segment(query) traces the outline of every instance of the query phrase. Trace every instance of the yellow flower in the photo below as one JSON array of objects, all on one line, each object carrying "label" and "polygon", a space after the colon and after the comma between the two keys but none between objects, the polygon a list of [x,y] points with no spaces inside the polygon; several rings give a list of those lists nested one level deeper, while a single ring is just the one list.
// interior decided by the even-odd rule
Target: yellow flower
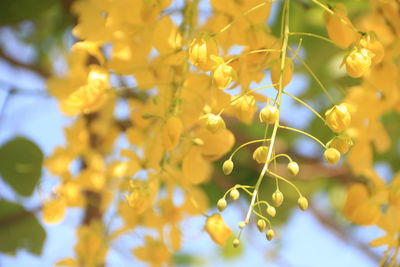
[{"label": "yellow flower", "polygon": [[236,98],[239,96],[233,96],[232,99],[236,99],[237,100],[233,102],[232,106],[234,114],[237,118],[247,123],[251,122],[255,113],[257,109],[256,102],[254,96],[250,95],[244,95],[239,98]]},{"label": "yellow flower", "polygon": [[370,49],[362,48],[358,48],[356,49],[355,49],[347,56],[345,60],[346,68],[348,75],[354,78],[358,78],[364,75],[369,69],[372,63],[372,58],[374,57],[374,53],[369,50]]},{"label": "yellow flower", "polygon": [[220,214],[214,214],[207,218],[205,226],[205,229],[210,236],[214,242],[221,246],[225,246],[226,243],[229,238],[232,234],[232,233],[231,229],[227,226]]},{"label": "yellow flower", "polygon": [[374,37],[370,35],[365,36],[367,37],[361,39],[360,42],[360,46],[365,48],[372,52],[374,55],[371,60],[373,64],[377,64],[381,62],[384,56],[385,52],[385,50],[381,42],[380,42]]},{"label": "yellow flower", "polygon": [[207,119],[206,122],[206,126],[209,131],[213,133],[216,133],[220,131],[225,129],[226,127],[224,120],[222,119],[220,115],[215,115],[211,113],[210,113],[206,115]]},{"label": "yellow flower", "polygon": [[347,48],[348,47],[357,40],[357,33],[351,29],[351,22],[347,16],[347,12],[346,7],[342,4],[334,4],[333,10],[335,14],[331,14],[327,12],[325,14],[325,18],[326,28],[330,39],[334,42],[339,46],[343,48]]},{"label": "yellow flower", "polygon": [[327,147],[330,148],[334,148],[339,151],[342,155],[347,153],[350,148],[353,144],[353,142],[351,138],[346,134],[342,134],[338,136],[336,136],[327,143]]},{"label": "yellow flower", "polygon": [[353,222],[362,225],[371,225],[375,224],[379,220],[381,213],[379,205],[376,201],[372,201],[371,197],[365,185],[361,184],[354,184],[348,189],[346,201],[343,208],[343,212],[346,217]]},{"label": "yellow flower", "polygon": [[60,197],[51,200],[43,204],[43,221],[48,224],[57,223],[58,223],[63,219],[65,214],[66,204],[64,199]]},{"label": "yellow flower", "polygon": [[189,57],[192,64],[197,67],[205,71],[210,71],[213,65],[213,61],[211,60],[210,55],[217,55],[218,53],[216,44],[214,40],[207,36],[203,35],[194,39],[191,43],[189,47]]},{"label": "yellow flower", "polygon": [[218,89],[222,90],[228,87],[232,81],[234,72],[233,68],[225,63],[223,63],[218,65],[213,74],[213,78],[216,85]]},{"label": "yellow flower", "polygon": [[109,77],[107,72],[103,69],[95,65],[91,65],[91,70],[88,75],[86,84],[81,86],[75,91],[68,96],[61,104],[61,108],[66,114],[71,115],[75,115],[83,113],[88,113],[93,112],[97,110],[104,104],[108,97],[107,89],[109,85]]},{"label": "yellow flower", "polygon": [[183,125],[180,119],[176,117],[170,117],[166,122],[162,130],[162,135],[161,133],[163,146],[165,150],[172,150],[178,143],[182,133],[183,129]]},{"label": "yellow flower", "polygon": [[351,122],[351,116],[346,105],[347,104],[339,104],[341,105],[336,105],[325,113],[326,120],[326,124],[335,132],[341,132],[347,129],[349,126]]}]

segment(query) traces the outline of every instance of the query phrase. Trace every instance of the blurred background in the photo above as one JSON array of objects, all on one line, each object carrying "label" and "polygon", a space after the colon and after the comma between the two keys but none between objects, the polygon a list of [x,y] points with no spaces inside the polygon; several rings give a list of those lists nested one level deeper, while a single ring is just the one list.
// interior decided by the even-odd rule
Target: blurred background
[{"label": "blurred background", "polygon": [[[27,157],[35,167],[13,182],[0,178],[0,267],[24,266],[31,267],[53,266],[58,259],[74,256],[75,229],[81,221],[82,211],[78,209],[69,209],[62,223],[54,225],[45,225],[41,218],[41,202],[59,182],[40,166],[44,158],[50,154],[56,146],[65,145],[63,128],[70,125],[75,120],[60,113],[56,100],[49,95],[46,89],[46,80],[52,73],[61,74],[66,68],[65,57],[75,40],[70,32],[76,20],[70,9],[74,0],[1,0],[0,5],[0,118],[1,174],[9,172],[4,163],[19,157]],[[303,167],[299,179],[294,181],[312,201],[308,212],[300,211],[290,202],[274,221],[277,237],[273,242],[266,242],[264,235],[258,234],[255,228],[246,229],[241,249],[221,248],[214,244],[203,229],[205,217],[187,218],[182,224],[184,231],[183,250],[174,256],[175,266],[265,266],[296,267],[377,266],[383,250],[370,248],[367,243],[382,233],[375,227],[356,227],[342,217],[340,211],[345,198],[345,186],[354,179],[344,163],[332,168],[320,162],[321,150],[309,140],[290,133],[281,133],[278,145],[285,146]],[[319,66],[324,61],[328,63],[318,68],[318,76],[328,84],[341,88],[352,83],[343,76],[342,70],[332,70],[332,64],[337,61],[337,51],[322,42],[304,42],[301,52],[311,66]],[[212,181],[203,186],[213,204],[222,195],[227,185],[236,183],[253,184],[259,171],[258,166],[251,162],[251,152],[255,147],[250,146],[238,155],[238,172],[233,181],[223,176],[219,170],[223,160],[215,163],[216,170]],[[321,127],[309,111],[295,103],[290,99],[284,98],[283,122],[301,129],[308,129],[323,140],[328,138],[330,133]],[[138,231],[119,239],[112,245],[106,261],[106,266],[147,266],[135,259],[130,251],[132,247],[141,243],[142,233]],[[295,77],[287,91],[306,100],[318,110],[324,110],[328,102],[298,63]],[[236,136],[236,145],[261,137],[264,131],[256,125],[244,125],[233,119],[227,121]],[[302,11],[299,7],[297,12],[307,12],[307,21],[293,21],[298,29],[324,34],[321,12],[311,8]],[[248,203],[244,199],[225,211],[223,215],[228,225],[234,230],[245,213]],[[380,175],[387,179],[393,175],[391,163],[381,159],[375,166]],[[280,7],[278,3],[274,8],[269,22],[273,31],[278,28],[277,17]],[[201,19],[205,20],[211,11],[208,1],[200,1]],[[352,1],[350,10],[356,14],[366,8],[364,1]],[[307,53],[315,49],[323,50],[324,58]],[[184,1],[174,1],[171,9],[181,9]],[[339,99],[343,93],[339,90],[330,90]],[[396,144],[393,148],[397,154],[400,149]],[[267,77],[261,84],[271,83]],[[116,111],[124,114],[123,106]]]}]

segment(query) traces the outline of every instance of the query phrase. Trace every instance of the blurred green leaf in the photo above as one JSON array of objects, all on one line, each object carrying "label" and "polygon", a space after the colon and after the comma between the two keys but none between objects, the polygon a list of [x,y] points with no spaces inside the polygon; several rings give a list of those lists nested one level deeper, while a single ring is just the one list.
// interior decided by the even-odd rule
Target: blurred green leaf
[{"label": "blurred green leaf", "polygon": [[50,8],[58,3],[58,1],[52,0],[2,0],[0,3],[0,25],[16,23],[25,20],[31,20],[39,17],[46,11]]},{"label": "blurred green leaf", "polygon": [[37,184],[41,174],[43,158],[43,154],[40,148],[34,142],[22,137],[16,137],[3,145],[0,149],[0,173],[5,182],[9,184],[17,193],[23,196],[30,196],[33,192],[34,189]]},{"label": "blurred green leaf", "polygon": [[238,257],[243,254],[244,250],[244,242],[240,242],[242,243],[237,247],[236,248],[232,246],[233,240],[237,237],[234,235],[232,235],[228,240],[225,246],[226,247],[221,248],[221,252],[222,256],[226,259],[233,259]]},{"label": "blurred green leaf", "polygon": [[0,251],[9,254],[15,254],[18,249],[25,249],[34,254],[39,255],[41,254],[46,235],[45,231],[36,218],[31,212],[25,210],[23,207],[16,203],[0,200]]}]

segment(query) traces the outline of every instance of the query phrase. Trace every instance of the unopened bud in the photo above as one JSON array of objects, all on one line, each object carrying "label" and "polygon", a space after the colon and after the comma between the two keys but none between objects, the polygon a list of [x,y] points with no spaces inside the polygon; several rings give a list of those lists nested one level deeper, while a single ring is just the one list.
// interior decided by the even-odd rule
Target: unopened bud
[{"label": "unopened bud", "polygon": [[276,209],[272,206],[268,206],[267,211],[268,214],[273,217],[276,215]]},{"label": "unopened bud", "polygon": [[236,248],[240,245],[240,242],[238,238],[235,238],[233,241],[233,247]]},{"label": "unopened bud", "polygon": [[339,151],[337,149],[333,148],[328,148],[324,153],[324,158],[326,162],[332,164],[336,164],[339,160],[341,155]]},{"label": "unopened bud", "polygon": [[218,210],[221,212],[225,209],[227,205],[227,201],[223,198],[222,198],[218,200],[217,205]]},{"label": "unopened bud", "polygon": [[240,194],[238,190],[236,189],[234,189],[230,191],[230,196],[232,199],[233,200],[237,200],[239,198]]},{"label": "unopened bud", "polygon": [[278,120],[279,116],[279,111],[276,107],[271,105],[267,105],[260,111],[259,116],[260,121],[265,123],[272,124],[273,124]]},{"label": "unopened bud", "polygon": [[305,197],[301,196],[302,197],[299,197],[298,201],[298,205],[300,208],[300,209],[304,211],[308,209],[308,201]]},{"label": "unopened bud", "polygon": [[281,191],[277,190],[272,194],[272,199],[274,203],[275,206],[277,207],[281,206],[282,202],[283,204],[284,197]]},{"label": "unopened bud", "polygon": [[268,241],[270,241],[274,238],[275,234],[275,232],[271,229],[269,229],[266,234],[266,237]]},{"label": "unopened bud", "polygon": [[299,165],[295,162],[293,161],[289,163],[287,167],[290,173],[295,176],[298,174],[299,170]]},{"label": "unopened bud", "polygon": [[261,164],[261,163],[265,163],[266,161],[267,160],[269,147],[267,146],[259,146],[253,153],[253,159],[257,161],[257,162]]},{"label": "unopened bud", "polygon": [[242,221],[238,223],[239,228],[241,229],[245,228],[246,224],[244,221]]},{"label": "unopened bud", "polygon": [[223,169],[223,173],[226,175],[228,175],[232,172],[234,165],[233,161],[230,159],[226,160],[223,164],[222,169]]},{"label": "unopened bud", "polygon": [[266,221],[262,219],[259,219],[257,222],[257,227],[260,232],[264,232],[264,231],[266,227]]}]

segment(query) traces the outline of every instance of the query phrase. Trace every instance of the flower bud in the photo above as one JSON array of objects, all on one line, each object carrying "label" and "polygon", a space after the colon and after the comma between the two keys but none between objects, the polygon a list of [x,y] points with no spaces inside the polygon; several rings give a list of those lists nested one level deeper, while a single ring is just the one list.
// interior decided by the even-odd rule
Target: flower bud
[{"label": "flower bud", "polygon": [[272,194],[272,199],[274,203],[275,206],[277,207],[281,206],[282,202],[283,204],[284,197],[281,191],[277,190]]},{"label": "flower bud", "polygon": [[[292,79],[294,67],[292,60],[288,57],[286,57],[285,61],[285,65],[283,73],[283,85],[282,83],[283,88],[282,89],[288,85]],[[280,60],[279,60],[272,66],[270,74],[272,83],[276,85],[273,86],[278,90],[279,90],[279,86],[281,71],[281,67]]]},{"label": "flower bud", "polygon": [[238,223],[239,228],[241,229],[245,228],[246,224],[244,221],[242,221]]},{"label": "flower bud", "polygon": [[341,132],[347,129],[349,126],[351,122],[351,116],[346,105],[347,104],[339,104],[341,105],[336,105],[325,113],[326,120],[326,124],[335,132]]},{"label": "flower bud", "polygon": [[203,36],[199,36],[192,41],[189,47],[189,58],[192,64],[197,67],[205,71],[208,71],[212,69],[213,63],[211,59],[210,60],[210,55],[217,55],[218,50],[215,41],[210,38],[210,37],[203,34]]},{"label": "flower bud", "polygon": [[345,60],[346,70],[349,76],[353,77],[354,78],[358,78],[364,75],[369,69],[372,63],[372,58],[374,57],[374,53],[370,51],[371,50],[364,48],[360,48],[362,49],[356,49],[351,52],[346,58]]},{"label": "flower bud", "polygon": [[266,227],[266,221],[262,219],[259,219],[257,222],[257,227],[260,232],[264,232],[264,231]]},{"label": "flower bud", "polygon": [[240,194],[238,190],[236,189],[234,189],[230,191],[230,196],[232,199],[233,200],[237,200],[239,198]]},{"label": "flower bud", "polygon": [[287,167],[288,169],[291,174],[295,176],[298,174],[299,170],[299,166],[296,162],[292,161],[287,165]]},{"label": "flower bud", "polygon": [[267,146],[259,146],[253,153],[253,159],[257,161],[257,162],[261,164],[261,163],[265,163],[267,159],[269,147]]},{"label": "flower bud", "polygon": [[350,148],[353,144],[353,142],[351,138],[346,134],[342,134],[342,135],[337,136],[332,139],[326,144],[328,148],[333,148],[339,151],[341,155],[346,154]]},{"label": "flower bud", "polygon": [[240,245],[240,242],[238,238],[235,238],[233,241],[233,247],[236,248]]},{"label": "flower bud", "polygon": [[267,105],[260,111],[259,115],[260,121],[266,123],[270,124],[274,124],[279,118],[279,111],[276,107],[271,105]]},{"label": "flower bud", "polygon": [[324,153],[324,158],[326,162],[332,164],[336,164],[339,160],[341,155],[339,151],[337,149],[333,148],[328,148]]},{"label": "flower bud", "polygon": [[222,198],[218,200],[217,205],[218,210],[221,212],[225,209],[227,205],[227,201],[223,198]]},{"label": "flower bud", "polygon": [[215,133],[226,128],[224,120],[222,119],[220,115],[215,115],[211,113],[207,115],[206,125],[207,129],[213,133]]},{"label": "flower bud", "polygon": [[298,198],[298,205],[300,208],[300,209],[304,211],[308,209],[308,200],[304,197],[302,196]]},{"label": "flower bud", "polygon": [[228,87],[232,81],[233,79],[233,71],[234,71],[232,67],[224,63],[218,65],[213,74],[213,78],[216,85],[218,89],[222,90]]},{"label": "flower bud", "polygon": [[269,229],[266,234],[266,237],[268,241],[270,241],[274,238],[275,234],[273,230],[271,229]]},{"label": "flower bud", "polygon": [[223,164],[222,169],[223,169],[223,173],[226,175],[228,175],[232,172],[234,165],[233,161],[230,159],[226,160]]},{"label": "flower bud", "polygon": [[268,206],[267,210],[267,214],[268,214],[272,217],[274,217],[276,214],[276,209],[272,206]]}]

